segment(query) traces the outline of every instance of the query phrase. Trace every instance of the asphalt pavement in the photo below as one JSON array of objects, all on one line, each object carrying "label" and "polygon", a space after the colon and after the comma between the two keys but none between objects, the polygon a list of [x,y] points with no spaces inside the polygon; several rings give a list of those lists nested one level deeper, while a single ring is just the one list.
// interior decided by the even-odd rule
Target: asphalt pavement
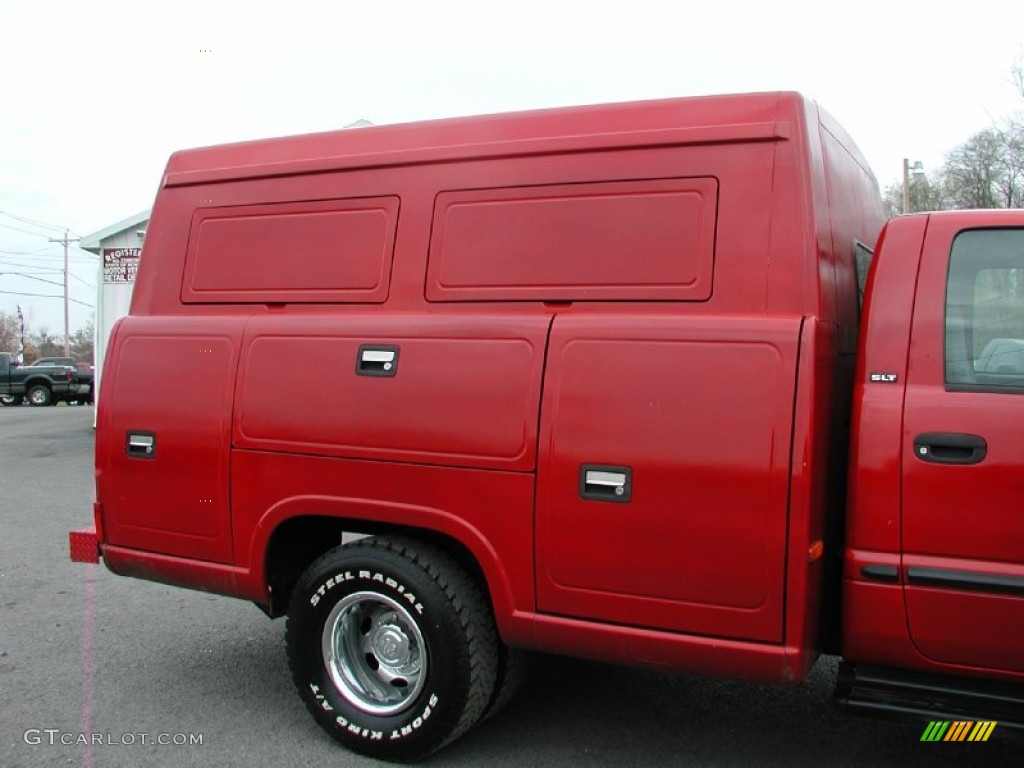
[{"label": "asphalt pavement", "polygon": [[[0,767],[9,768],[44,766],[362,766],[383,764],[346,752],[315,725],[294,691],[285,660],[282,621],[271,621],[249,603],[115,576],[103,567],[70,563],[66,531],[90,523],[93,494],[93,408],[60,406],[48,408],[0,408]],[[991,766],[1023,764],[1020,741],[1005,738],[997,727],[988,743],[922,743],[920,726],[846,717],[830,703],[837,667],[834,659],[823,659],[802,687],[788,688],[660,673],[546,656],[538,658],[524,688],[507,709],[428,761],[431,766],[914,766]]]}]

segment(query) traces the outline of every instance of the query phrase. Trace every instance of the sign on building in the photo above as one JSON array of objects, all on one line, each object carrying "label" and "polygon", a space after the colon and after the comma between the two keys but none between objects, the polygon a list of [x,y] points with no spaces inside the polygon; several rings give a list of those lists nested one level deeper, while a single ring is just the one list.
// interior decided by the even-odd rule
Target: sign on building
[{"label": "sign on building", "polygon": [[141,248],[113,248],[111,249],[103,249],[103,283],[134,283],[136,276]]}]

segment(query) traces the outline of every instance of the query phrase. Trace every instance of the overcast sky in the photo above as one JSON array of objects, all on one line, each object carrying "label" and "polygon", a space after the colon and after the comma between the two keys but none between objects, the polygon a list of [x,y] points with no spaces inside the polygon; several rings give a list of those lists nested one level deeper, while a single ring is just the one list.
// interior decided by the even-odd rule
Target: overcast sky
[{"label": "overcast sky", "polygon": [[[860,146],[883,186],[899,179],[904,156],[935,168],[948,150],[1024,104],[1009,83],[1009,67],[1024,51],[1024,2],[979,0],[970,3],[723,0],[713,3],[632,0],[616,2],[401,0],[370,2],[287,0],[141,2],[0,0],[0,211],[87,235],[150,207],[167,157],[176,148],[340,128],[361,118],[380,124],[468,114],[651,98],[766,90],[799,90],[816,99],[844,125]],[[61,288],[39,280],[61,281],[61,245],[46,242],[61,233],[0,214],[0,310],[12,311],[19,301],[33,327],[63,331],[62,301],[1,292],[61,294]],[[95,304],[96,259],[72,248],[71,297]],[[88,320],[92,309],[73,303],[72,329]],[[57,271],[33,271],[36,281],[6,274],[31,268]]]}]

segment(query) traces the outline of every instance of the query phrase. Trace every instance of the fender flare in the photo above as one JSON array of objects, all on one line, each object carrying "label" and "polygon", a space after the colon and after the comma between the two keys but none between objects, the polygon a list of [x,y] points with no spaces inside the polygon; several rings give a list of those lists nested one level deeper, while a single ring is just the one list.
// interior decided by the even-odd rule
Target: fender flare
[{"label": "fender flare", "polygon": [[510,617],[515,610],[509,577],[492,544],[474,527],[461,518],[441,509],[361,498],[318,495],[297,495],[278,501],[261,516],[252,534],[249,552],[250,576],[266,589],[266,553],[274,532],[286,521],[300,517],[323,517],[376,522],[439,533],[461,544],[477,562],[484,576],[496,621],[500,629],[506,617]]}]

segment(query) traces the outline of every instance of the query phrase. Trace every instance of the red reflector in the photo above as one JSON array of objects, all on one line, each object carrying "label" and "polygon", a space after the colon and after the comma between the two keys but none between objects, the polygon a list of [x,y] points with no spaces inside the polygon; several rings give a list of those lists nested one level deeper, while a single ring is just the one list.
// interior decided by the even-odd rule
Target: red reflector
[{"label": "red reflector", "polygon": [[98,537],[94,528],[69,531],[70,555],[72,562],[98,563],[100,558]]}]

